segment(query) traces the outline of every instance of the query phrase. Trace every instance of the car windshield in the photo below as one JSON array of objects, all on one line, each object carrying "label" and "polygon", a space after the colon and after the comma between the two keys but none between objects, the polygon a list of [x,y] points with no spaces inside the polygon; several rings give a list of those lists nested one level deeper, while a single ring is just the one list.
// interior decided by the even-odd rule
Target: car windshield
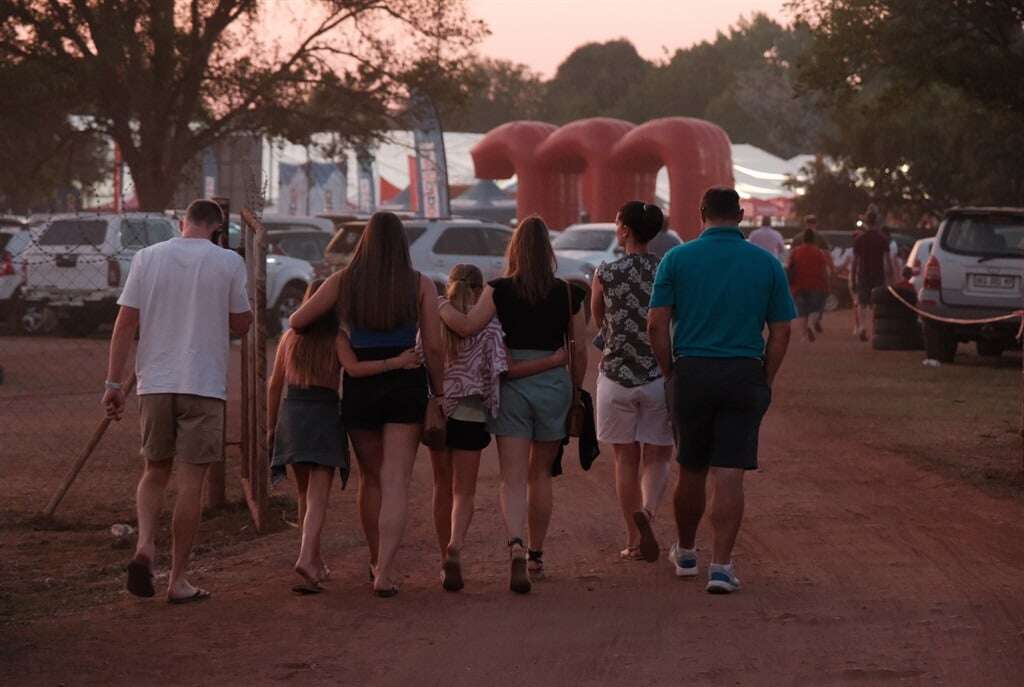
[{"label": "car windshield", "polygon": [[41,245],[47,246],[66,245],[101,245],[105,239],[107,224],[106,220],[90,220],[66,219],[53,221],[44,231],[38,242]]},{"label": "car windshield", "polygon": [[608,250],[611,246],[615,235],[614,230],[608,229],[572,229],[562,233],[552,242],[555,250],[604,251]]},{"label": "car windshield", "polygon": [[279,251],[285,255],[307,261],[314,262],[323,259],[324,251],[330,236],[323,232],[293,232],[272,233],[268,234],[268,239]]},{"label": "car windshield", "polygon": [[1024,257],[1024,216],[1000,215],[977,215],[975,216],[955,216],[948,219],[942,237],[943,248],[955,253],[988,257]]},{"label": "car windshield", "polygon": [[[366,224],[360,224],[356,226],[344,226],[330,243],[328,247],[329,252],[333,254],[350,255],[354,253]],[[405,224],[404,227],[408,243],[411,247],[426,231],[426,227]]]}]

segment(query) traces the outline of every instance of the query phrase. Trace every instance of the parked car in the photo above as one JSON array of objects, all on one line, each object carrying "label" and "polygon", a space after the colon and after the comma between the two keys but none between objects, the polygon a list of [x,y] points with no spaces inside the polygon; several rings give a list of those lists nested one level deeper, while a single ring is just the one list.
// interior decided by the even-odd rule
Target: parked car
[{"label": "parked car", "polygon": [[312,231],[295,230],[279,231],[268,227],[267,234],[267,249],[268,255],[285,256],[309,262],[313,268],[315,277],[327,277],[330,273],[330,267],[324,258],[326,248],[332,237],[331,233],[316,230]]},{"label": "parked car", "polygon": [[[1024,300],[1024,208],[963,207],[949,210],[940,224],[925,270],[919,300],[921,309],[944,318],[965,319],[984,319],[1018,312]],[[1019,320],[985,325],[964,325],[943,323],[924,318],[925,345],[928,357],[947,363],[953,362],[960,342],[975,342],[978,355],[999,356],[1005,349],[1015,346]]]},{"label": "parked car", "polygon": [[[478,266],[488,281],[504,274],[506,249],[514,230],[504,225],[465,219],[404,219],[403,223],[410,246],[410,253],[414,268],[430,278],[438,288],[439,293],[443,293],[449,272],[456,263],[469,263]],[[334,272],[348,264],[365,227],[365,222],[357,221],[343,224],[328,246],[325,257]],[[558,256],[558,276],[589,293],[594,267],[591,263],[566,257]]]},{"label": "parked car", "polygon": [[40,333],[51,324],[68,336],[86,336],[116,317],[117,301],[128,273],[132,258],[138,250],[179,235],[177,224],[172,218],[156,213],[96,214],[78,213],[51,216],[38,230],[38,235],[23,252],[25,283],[23,289],[25,312],[22,319],[23,328],[30,333]]},{"label": "parked car", "polygon": [[[299,228],[278,230],[271,227],[279,226],[263,217],[264,226],[267,230],[268,247],[266,269],[267,336],[276,336],[288,328],[287,319],[301,303],[307,287],[315,278],[315,269],[309,261],[284,253],[287,246],[296,250],[304,235],[311,235],[313,242],[322,234],[326,245],[331,235],[318,229],[311,231]],[[229,229],[229,246],[237,250],[241,244],[241,227],[238,219],[233,214]],[[293,245],[289,238],[299,239]]]},{"label": "parked car", "polygon": [[910,281],[913,286],[915,293],[919,292],[923,287],[924,281],[924,267],[928,261],[936,238],[925,238],[917,241],[913,246],[907,259],[906,265],[911,271]]},{"label": "parked car", "polygon": [[22,293],[24,282],[24,263],[21,255],[31,242],[31,233],[26,222],[17,222],[12,218],[0,218],[0,321],[16,329],[22,306]]},{"label": "parked car", "polygon": [[[588,223],[571,225],[554,237],[552,243],[558,257],[579,260],[595,265],[616,260],[624,254],[617,242],[615,234],[616,225],[612,223]],[[648,249],[660,258],[672,248],[683,242],[674,231],[664,230],[648,244]]]}]

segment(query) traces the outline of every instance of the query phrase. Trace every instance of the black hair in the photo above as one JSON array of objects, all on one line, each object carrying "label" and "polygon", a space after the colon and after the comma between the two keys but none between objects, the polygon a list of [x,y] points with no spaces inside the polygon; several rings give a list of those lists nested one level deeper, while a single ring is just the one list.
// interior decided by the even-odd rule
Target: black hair
[{"label": "black hair", "polygon": [[702,217],[706,219],[723,220],[740,220],[743,214],[738,193],[732,188],[718,186],[707,189],[704,194],[701,203],[701,209]]},{"label": "black hair", "polygon": [[765,227],[766,226],[770,227],[772,222],[772,218],[768,215],[763,215],[762,218],[761,222],[761,226]]},{"label": "black hair", "polygon": [[224,220],[223,214],[220,206],[213,201],[204,199],[199,199],[192,202],[188,207],[186,211],[186,218],[190,223],[208,228],[215,228],[220,227]]},{"label": "black hair", "polygon": [[657,205],[645,203],[641,201],[629,201],[619,208],[619,219],[623,225],[629,227],[637,241],[644,244],[648,243],[660,233],[664,225],[664,214]]}]

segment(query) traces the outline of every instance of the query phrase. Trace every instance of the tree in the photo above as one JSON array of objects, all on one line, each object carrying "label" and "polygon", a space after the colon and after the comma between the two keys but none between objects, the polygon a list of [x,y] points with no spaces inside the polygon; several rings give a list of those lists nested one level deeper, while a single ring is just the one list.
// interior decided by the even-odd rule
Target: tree
[{"label": "tree", "polygon": [[[1016,94],[993,94],[988,87],[965,82],[968,72],[976,82],[1005,82],[1004,70],[1013,68],[1024,48],[1019,15],[1014,28],[1004,27],[999,31],[1019,37],[1014,45],[994,34],[991,38],[999,48],[995,56],[983,37],[1002,21],[1011,19],[1020,2],[993,3],[958,0],[943,14],[912,0],[837,0],[833,2],[796,2],[803,18],[811,22],[813,41],[799,63],[799,87],[821,99],[834,125],[822,139],[820,150],[855,177],[875,201],[909,217],[959,204],[1018,204],[1024,188],[1024,162],[1017,152],[1024,143]],[[949,64],[954,58],[964,62],[955,69]],[[879,21],[875,13],[882,12],[887,21]],[[970,49],[962,41],[976,41]],[[942,36],[950,45],[935,42]]]},{"label": "tree", "polygon": [[410,86],[429,91],[459,79],[466,51],[483,32],[482,25],[466,18],[462,0],[319,0],[308,5],[313,22],[289,47],[261,38],[259,21],[265,5],[257,0],[76,0],[72,1],[0,0],[0,56],[9,63],[26,65],[75,85],[73,111],[86,116],[90,130],[114,139],[132,173],[141,207],[152,210],[165,209],[177,188],[182,170],[206,148],[238,132],[280,134],[302,141],[318,130],[334,134],[334,140],[366,140],[391,123]]},{"label": "tree", "polygon": [[787,187],[801,192],[796,197],[794,202],[796,213],[801,216],[815,215],[822,229],[844,230],[853,229],[855,219],[864,210],[870,199],[869,193],[855,173],[841,164],[832,166],[819,156],[802,168],[802,180],[791,179],[786,182]]},{"label": "tree", "polygon": [[442,120],[446,128],[451,130],[484,133],[514,118],[519,119],[537,119],[541,116],[544,94],[544,86],[541,77],[524,65],[504,60],[481,59],[471,64],[466,71],[464,101],[452,103],[442,110]]},{"label": "tree", "polygon": [[635,47],[627,40],[622,39],[603,43],[589,43],[575,49],[559,67],[553,79],[547,84],[543,111],[545,119],[559,125],[581,118],[602,116],[635,119],[639,113],[631,107],[636,87],[647,79],[654,66],[638,54]]},{"label": "tree", "polygon": [[58,198],[58,194],[78,194],[89,189],[103,178],[110,146],[96,135],[77,126],[70,115],[68,95],[75,91],[70,83],[49,78],[29,64],[0,65],[0,93],[9,94],[0,100],[0,157],[6,161],[0,168],[0,210],[23,213],[70,210],[64,197]]}]

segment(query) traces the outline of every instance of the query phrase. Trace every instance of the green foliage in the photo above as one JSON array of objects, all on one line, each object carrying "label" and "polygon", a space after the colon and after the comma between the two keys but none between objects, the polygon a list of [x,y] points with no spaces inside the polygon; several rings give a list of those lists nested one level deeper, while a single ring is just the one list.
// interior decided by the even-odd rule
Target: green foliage
[{"label": "green foliage", "polygon": [[462,84],[464,91],[461,99],[452,97],[443,100],[441,110],[442,122],[447,130],[484,133],[508,121],[511,116],[526,120],[540,118],[544,99],[544,87],[540,76],[524,65],[502,60],[483,59],[474,62],[465,70]]},{"label": "green foliage", "polygon": [[556,124],[563,124],[580,118],[602,116],[632,119],[640,113],[633,103],[637,87],[643,83],[654,69],[653,65],[640,56],[630,41],[616,40],[603,43],[589,43],[575,49],[559,67],[553,79],[547,84],[543,108],[544,119]]},{"label": "green foliage", "polygon": [[831,166],[818,156],[814,161],[804,166],[802,172],[805,177],[805,181],[790,180],[787,184],[790,188],[802,190],[802,194],[795,197],[795,212],[800,216],[811,215],[817,216],[819,228],[833,230],[852,230],[854,221],[868,204],[870,196],[855,174],[843,165]]}]

